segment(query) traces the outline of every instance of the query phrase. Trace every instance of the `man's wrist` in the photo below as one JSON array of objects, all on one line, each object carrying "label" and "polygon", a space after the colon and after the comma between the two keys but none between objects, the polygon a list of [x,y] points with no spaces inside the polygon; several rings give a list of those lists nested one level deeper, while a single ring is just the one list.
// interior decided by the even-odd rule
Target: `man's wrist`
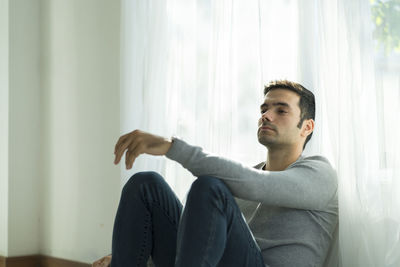
[{"label": "man's wrist", "polygon": [[165,139],[165,145],[166,149],[165,154],[169,151],[173,143],[173,138],[169,138]]}]

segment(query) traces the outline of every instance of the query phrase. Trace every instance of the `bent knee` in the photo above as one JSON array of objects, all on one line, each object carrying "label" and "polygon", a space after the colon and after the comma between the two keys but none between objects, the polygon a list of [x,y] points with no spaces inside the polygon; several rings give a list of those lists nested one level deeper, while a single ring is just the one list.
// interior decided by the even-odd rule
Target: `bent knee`
[{"label": "bent knee", "polygon": [[123,188],[123,192],[129,192],[139,189],[141,184],[155,183],[159,183],[164,181],[162,176],[158,173],[153,171],[148,171],[144,172],[139,172],[130,177],[128,181],[126,183]]},{"label": "bent knee", "polygon": [[211,176],[199,176],[192,184],[190,191],[191,192],[198,192],[202,193],[207,192],[211,190],[219,188],[226,189],[226,185],[219,179],[215,177]]}]

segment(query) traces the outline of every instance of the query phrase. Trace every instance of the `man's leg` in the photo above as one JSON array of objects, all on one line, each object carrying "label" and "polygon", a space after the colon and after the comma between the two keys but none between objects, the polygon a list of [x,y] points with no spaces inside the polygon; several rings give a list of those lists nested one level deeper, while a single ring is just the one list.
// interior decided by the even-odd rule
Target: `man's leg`
[{"label": "man's leg", "polygon": [[192,184],[180,223],[178,235],[177,253],[175,267],[211,266],[242,267],[249,266],[253,267],[264,266],[262,255],[230,191],[222,181],[214,177],[206,176],[201,176]]},{"label": "man's leg", "polygon": [[112,241],[112,258],[111,267],[145,266],[150,255],[156,266],[174,266],[176,251],[176,242],[178,225],[182,209],[182,205],[169,186],[159,174],[154,172],[142,172],[134,174],[123,188],[121,198],[115,220]]}]

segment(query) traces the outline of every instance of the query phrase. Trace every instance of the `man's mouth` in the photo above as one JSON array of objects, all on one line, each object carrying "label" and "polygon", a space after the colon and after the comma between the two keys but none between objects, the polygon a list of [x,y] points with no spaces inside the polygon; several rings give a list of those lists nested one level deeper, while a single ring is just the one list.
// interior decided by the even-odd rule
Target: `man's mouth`
[{"label": "man's mouth", "polygon": [[262,127],[261,126],[260,131],[276,131],[268,127]]},{"label": "man's mouth", "polygon": [[271,131],[276,131],[274,128],[270,126],[265,125],[258,128],[260,129],[258,130],[262,131],[266,131],[270,130]]}]

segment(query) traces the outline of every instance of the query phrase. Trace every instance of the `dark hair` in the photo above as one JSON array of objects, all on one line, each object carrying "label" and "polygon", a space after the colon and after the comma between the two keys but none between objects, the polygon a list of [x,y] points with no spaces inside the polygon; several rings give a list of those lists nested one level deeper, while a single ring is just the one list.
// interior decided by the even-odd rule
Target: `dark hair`
[{"label": "dark hair", "polygon": [[[305,119],[313,119],[315,122],[315,98],[313,93],[298,83],[293,82],[286,80],[275,80],[277,81],[272,81],[267,85],[264,86],[264,97],[270,90],[280,89],[284,89],[292,91],[298,94],[300,97],[299,105],[301,113],[300,114],[300,120],[297,126],[299,128],[301,128],[302,124]],[[303,148],[304,151],[307,142],[311,139],[313,132],[307,136]]]}]

